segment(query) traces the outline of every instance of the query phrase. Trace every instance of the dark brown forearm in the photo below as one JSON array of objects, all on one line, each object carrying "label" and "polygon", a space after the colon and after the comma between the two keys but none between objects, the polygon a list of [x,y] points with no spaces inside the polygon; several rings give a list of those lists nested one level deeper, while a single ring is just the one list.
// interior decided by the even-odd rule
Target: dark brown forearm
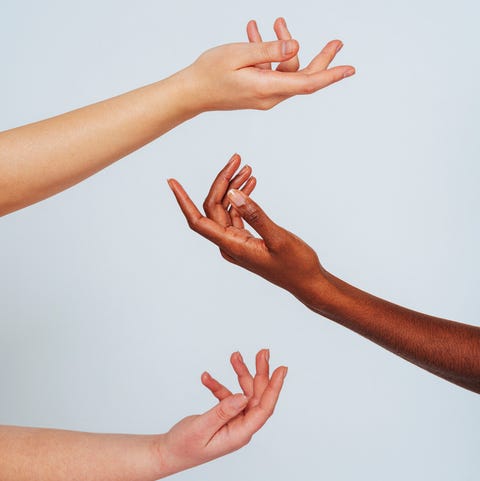
[{"label": "dark brown forearm", "polygon": [[315,282],[309,293],[301,299],[310,309],[354,331],[407,360],[447,380],[472,391],[480,393],[480,328],[475,326],[426,315],[389,302],[362,291],[346,283],[327,272],[322,282]]}]

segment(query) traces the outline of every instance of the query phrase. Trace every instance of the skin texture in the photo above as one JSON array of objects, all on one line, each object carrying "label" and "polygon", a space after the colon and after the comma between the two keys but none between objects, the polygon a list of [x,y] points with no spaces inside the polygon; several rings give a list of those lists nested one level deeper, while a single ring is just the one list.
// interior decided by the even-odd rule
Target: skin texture
[{"label": "skin texture", "polygon": [[[234,155],[215,180],[204,203],[205,216],[201,213],[178,182],[172,178],[168,182],[191,229],[213,242],[218,246],[223,257],[230,262],[249,270],[290,292],[310,309],[354,331],[407,360],[445,379],[480,394],[480,328],[475,326],[431,316],[408,309],[381,299],[350,285],[326,271],[321,264],[315,251],[298,237],[274,223],[249,196],[255,187],[256,181],[249,166],[235,176],[241,162],[239,155]],[[260,236],[255,236],[246,229],[243,221],[247,222]]]},{"label": "skin texture", "polygon": [[77,481],[153,481],[212,460],[236,450],[247,444],[273,413],[287,372],[287,367],[279,367],[269,376],[269,350],[263,349],[256,355],[256,374],[252,377],[239,352],[232,353],[231,364],[238,377],[242,393],[234,394],[207,373],[202,374],[201,381],[219,401],[217,405],[205,413],[184,418],[166,434],[154,435],[96,434],[68,431],[0,426],[0,480],[5,481],[63,481],[73,479]]},{"label": "skin texture", "polygon": [[[0,133],[0,215],[4,215],[53,195],[79,182],[162,135],[183,122],[203,112],[215,110],[253,109],[266,110],[294,95],[312,93],[355,73],[352,66],[328,67],[343,44],[338,40],[330,41],[305,69],[299,70],[298,55],[299,43],[292,40],[284,19],[277,19],[274,26],[278,41],[262,42],[254,20],[248,23],[247,31],[250,42],[225,45],[206,51],[190,66],[166,79],[113,98],[45,120],[9,130]],[[280,62],[276,70],[270,69],[271,62]]]}]

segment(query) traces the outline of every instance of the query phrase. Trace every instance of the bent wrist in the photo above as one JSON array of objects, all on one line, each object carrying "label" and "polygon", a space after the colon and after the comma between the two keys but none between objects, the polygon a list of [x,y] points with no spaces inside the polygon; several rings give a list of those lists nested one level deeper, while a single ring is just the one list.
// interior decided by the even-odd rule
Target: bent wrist
[{"label": "bent wrist", "polygon": [[155,479],[160,479],[174,474],[179,471],[174,469],[168,455],[168,448],[165,434],[162,434],[154,436],[151,448],[152,448],[152,461],[157,478]]},{"label": "bent wrist", "polygon": [[178,98],[178,104],[182,114],[188,118],[192,118],[200,114],[210,110],[207,104],[208,95],[202,81],[201,74],[196,70],[194,63],[177,72],[167,79],[174,84],[175,94]]},{"label": "bent wrist", "polygon": [[312,310],[320,314],[324,314],[328,309],[332,302],[332,298],[334,297],[334,286],[332,282],[332,277],[327,271],[323,269],[317,274],[310,277],[299,285],[289,291],[307,307]]}]

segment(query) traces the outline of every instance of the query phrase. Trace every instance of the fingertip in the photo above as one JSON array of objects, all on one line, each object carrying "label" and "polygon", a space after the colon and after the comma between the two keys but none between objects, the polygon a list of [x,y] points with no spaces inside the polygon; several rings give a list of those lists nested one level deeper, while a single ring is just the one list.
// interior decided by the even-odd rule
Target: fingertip
[{"label": "fingertip", "polygon": [[169,178],[168,180],[167,178],[167,183],[172,192],[176,193],[180,185],[178,181],[177,180],[173,178]]},{"label": "fingertip", "polygon": [[201,375],[201,379],[202,383],[208,382],[211,378],[210,374],[206,371],[204,371]]},{"label": "fingertip", "polygon": [[241,160],[241,158],[239,154],[238,153],[234,153],[229,160],[228,164],[229,163],[231,163],[235,161],[236,160]]},{"label": "fingertip", "polygon": [[231,402],[234,407],[235,408],[239,410],[244,408],[248,402],[248,397],[246,396],[242,393],[237,393],[239,394],[235,394],[232,396],[232,400]]},{"label": "fingertip", "polygon": [[244,194],[248,196],[252,193],[256,186],[256,178],[254,177],[250,177],[247,181],[242,189],[241,189]]},{"label": "fingertip", "polygon": [[265,349],[262,349],[258,351],[256,355],[256,362],[257,364],[261,361],[265,359]]},{"label": "fingertip", "polygon": [[355,73],[356,75],[356,69],[353,67],[349,67],[344,71],[343,76],[343,78],[346,78],[354,75]]},{"label": "fingertip", "polygon": [[233,364],[234,361],[237,360],[239,355],[240,355],[239,351],[236,351],[232,353],[230,357],[230,362]]},{"label": "fingertip", "polygon": [[233,206],[238,207],[242,207],[246,202],[246,196],[240,191],[236,189],[230,189],[227,194],[229,200],[232,204]]},{"label": "fingertip", "polygon": [[297,40],[293,39],[289,39],[289,40],[282,41],[282,55],[288,58],[289,58],[297,54],[299,49],[299,44]]},{"label": "fingertip", "polygon": [[247,27],[246,29],[248,38],[250,42],[256,42],[261,41],[261,37],[259,32],[257,23],[256,21],[252,19],[247,23]]}]

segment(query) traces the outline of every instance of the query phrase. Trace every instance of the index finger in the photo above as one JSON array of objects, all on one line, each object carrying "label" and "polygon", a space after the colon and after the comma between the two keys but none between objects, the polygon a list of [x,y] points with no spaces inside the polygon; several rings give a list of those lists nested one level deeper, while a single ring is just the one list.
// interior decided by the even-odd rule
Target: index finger
[{"label": "index finger", "polygon": [[219,225],[213,221],[203,216],[188,195],[179,182],[174,179],[168,179],[167,181],[169,186],[174,194],[177,201],[191,229],[211,241],[218,246],[222,248],[225,243],[225,237],[228,237],[225,228]]},{"label": "index finger", "polygon": [[[288,40],[292,38],[287,26],[284,18],[280,17],[275,21],[274,26],[274,30],[279,40]],[[287,71],[294,72],[298,70],[299,66],[299,62],[298,55],[286,61],[282,62],[277,66],[276,71]]]}]

